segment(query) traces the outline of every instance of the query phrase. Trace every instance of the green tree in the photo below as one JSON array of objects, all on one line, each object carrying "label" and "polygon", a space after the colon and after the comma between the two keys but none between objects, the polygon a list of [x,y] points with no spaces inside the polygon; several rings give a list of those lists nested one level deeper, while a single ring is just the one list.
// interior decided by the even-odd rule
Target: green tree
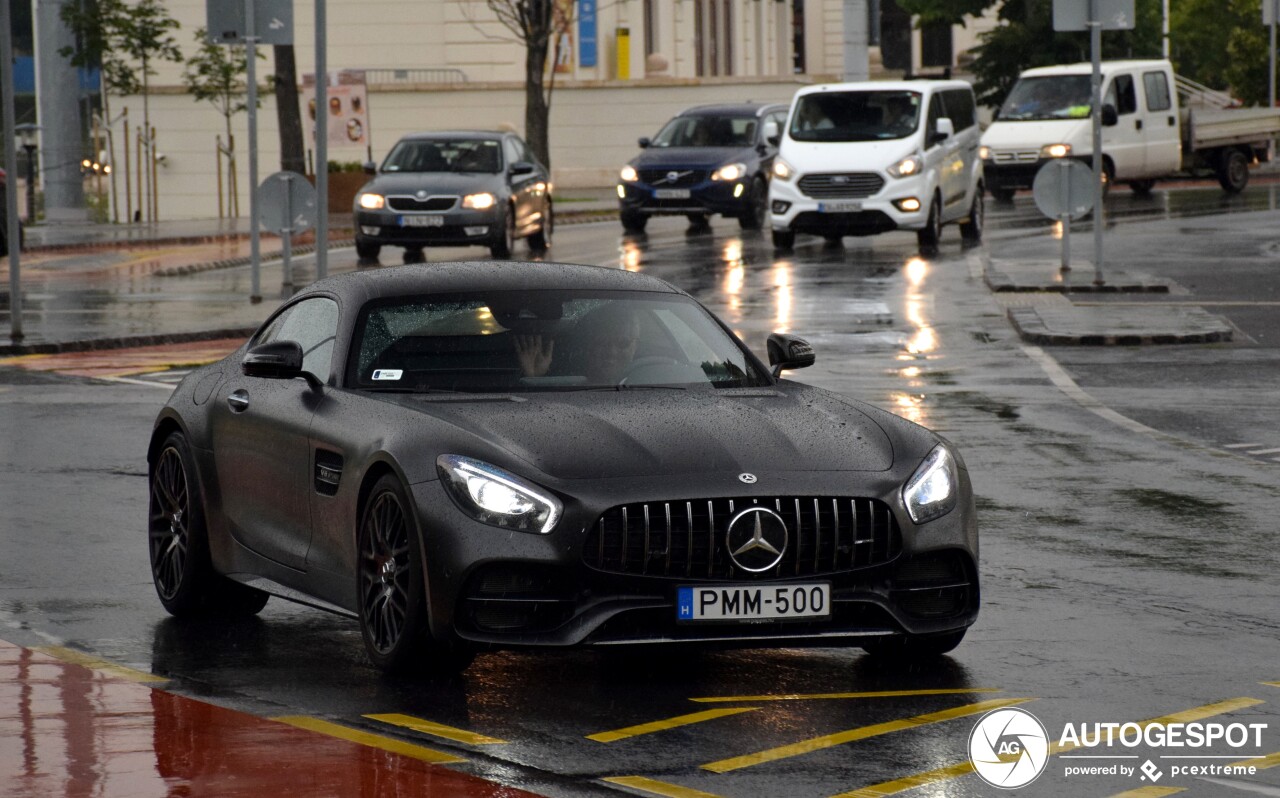
[{"label": "green tree", "polygon": [[1261,25],[1260,6],[1257,0],[1180,0],[1171,8],[1171,56],[1179,73],[1213,88],[1228,91],[1248,104],[1266,104],[1269,90],[1267,71],[1269,66],[1268,56],[1269,30]]}]

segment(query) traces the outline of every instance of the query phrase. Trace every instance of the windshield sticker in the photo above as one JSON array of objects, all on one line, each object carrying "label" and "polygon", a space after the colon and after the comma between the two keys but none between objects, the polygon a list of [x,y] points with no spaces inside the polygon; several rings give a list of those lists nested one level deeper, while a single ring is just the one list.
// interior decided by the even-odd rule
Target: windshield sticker
[{"label": "windshield sticker", "polygon": [[378,369],[373,372],[372,379],[376,381],[399,381],[402,377],[403,371],[399,369]]}]

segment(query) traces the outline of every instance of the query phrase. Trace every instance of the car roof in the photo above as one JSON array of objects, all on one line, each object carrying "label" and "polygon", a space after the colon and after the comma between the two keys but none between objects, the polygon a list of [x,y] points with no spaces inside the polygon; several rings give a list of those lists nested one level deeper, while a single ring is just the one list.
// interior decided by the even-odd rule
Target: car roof
[{"label": "car roof", "polygon": [[[1161,59],[1125,59],[1127,60],[1100,61],[1100,74],[1107,75],[1119,71],[1133,69],[1145,69],[1149,70],[1169,68],[1169,62]],[[1032,68],[1022,72],[1020,77],[1039,77],[1043,76],[1092,74],[1092,65],[1089,61],[1076,63]]]},{"label": "car roof", "polygon": [[695,106],[682,111],[676,115],[681,117],[692,116],[739,116],[752,115],[757,116],[772,110],[785,111],[789,107],[785,104],[771,103],[739,103],[737,104],[718,104]]},{"label": "car roof", "polygon": [[313,293],[332,294],[357,305],[370,300],[402,296],[501,290],[623,290],[679,294],[685,293],[660,279],[611,267],[562,263],[503,261],[470,261],[466,262],[435,262],[348,273],[327,278],[314,283],[297,296],[302,297]]},{"label": "car roof", "polygon": [[514,134],[510,132],[477,130],[444,130],[442,131],[426,131],[410,133],[402,136],[400,140],[417,140],[446,138],[461,139],[484,139],[499,138]]},{"label": "car roof", "polygon": [[797,92],[797,96],[826,92],[869,91],[907,91],[924,93],[952,89],[972,89],[971,83],[961,80],[939,80],[917,79],[913,80],[871,81],[823,84],[803,88]]}]

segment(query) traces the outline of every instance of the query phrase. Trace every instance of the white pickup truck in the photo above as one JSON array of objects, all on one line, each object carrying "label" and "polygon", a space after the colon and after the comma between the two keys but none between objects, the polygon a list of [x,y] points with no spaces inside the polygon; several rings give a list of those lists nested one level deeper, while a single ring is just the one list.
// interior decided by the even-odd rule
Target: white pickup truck
[{"label": "white pickup truck", "polygon": [[[1108,183],[1127,182],[1136,193],[1148,193],[1157,179],[1212,172],[1227,193],[1239,193],[1248,184],[1249,165],[1270,160],[1272,141],[1280,135],[1280,109],[1231,107],[1231,98],[1177,77],[1168,60],[1127,60],[1102,63],[1103,164]],[[987,188],[997,200],[1008,201],[1017,189],[1030,188],[1037,171],[1046,161],[1066,156],[1092,165],[1091,64],[1083,63],[1025,70],[981,138],[980,150]]]}]

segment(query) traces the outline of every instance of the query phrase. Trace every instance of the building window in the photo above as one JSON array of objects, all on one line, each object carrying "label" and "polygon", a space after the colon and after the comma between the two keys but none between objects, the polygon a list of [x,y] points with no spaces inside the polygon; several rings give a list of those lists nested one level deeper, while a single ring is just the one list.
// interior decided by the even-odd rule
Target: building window
[{"label": "building window", "polygon": [[793,70],[795,74],[806,74],[805,41],[805,17],[804,0],[792,0],[792,48]]},{"label": "building window", "polygon": [[698,76],[717,76],[733,74],[732,59],[732,0],[696,0],[695,9],[695,52]]},{"label": "building window", "polygon": [[644,35],[645,52],[646,56],[659,52],[660,46],[658,39],[658,21],[657,0],[644,0],[643,6],[644,24],[645,28]]}]

